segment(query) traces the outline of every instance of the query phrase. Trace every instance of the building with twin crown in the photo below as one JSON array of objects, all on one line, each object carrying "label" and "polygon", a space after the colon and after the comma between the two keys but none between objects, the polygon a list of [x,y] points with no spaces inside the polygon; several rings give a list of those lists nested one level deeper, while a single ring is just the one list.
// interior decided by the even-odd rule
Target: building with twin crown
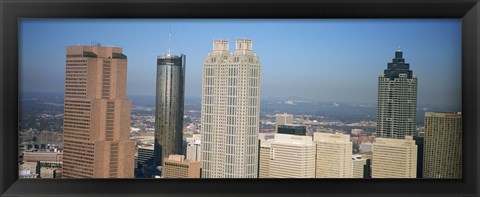
[{"label": "building with twin crown", "polygon": [[66,73],[64,107],[64,133],[63,168],[63,178],[134,178],[134,165],[135,143],[130,140],[131,101],[126,99],[127,63],[127,57],[122,53],[122,48],[114,47],[103,47],[97,46],[67,46],[66,51]]},{"label": "building with twin crown", "polygon": [[371,173],[372,178],[416,178],[417,162],[417,146],[414,141],[412,136],[405,136],[405,139],[377,138],[375,142],[372,147],[372,156]]},{"label": "building with twin crown", "polygon": [[410,69],[410,64],[406,63],[401,50],[397,50],[395,53],[395,57],[391,62],[387,64],[387,68],[378,78],[377,118],[377,122],[376,137],[385,138],[404,139],[405,135],[413,135],[416,129],[416,118],[417,96],[417,78]]},{"label": "building with twin crown", "polygon": [[186,56],[182,54],[180,55],[174,55],[169,52],[157,57],[156,90],[155,117],[155,135],[154,152],[155,156],[154,161],[155,166],[159,166],[163,164],[163,159],[173,154],[182,154],[183,138],[182,139],[183,131],[184,99],[185,75],[185,64]]},{"label": "building with twin crown", "polygon": [[202,144],[202,178],[257,178],[258,158],[258,138],[260,118],[260,80],[261,66],[258,56],[252,51],[252,39],[236,39],[234,52],[229,52],[229,40],[213,40],[213,49],[207,56],[203,65],[201,122]]},{"label": "building with twin crown", "polygon": [[425,128],[423,160],[423,178],[453,178],[462,179],[462,113],[448,113],[426,112],[425,115]]},{"label": "building with twin crown", "polygon": [[316,178],[353,178],[352,157],[352,143],[349,135],[338,133],[333,134],[331,133],[326,133],[314,132],[314,139],[316,146]]}]

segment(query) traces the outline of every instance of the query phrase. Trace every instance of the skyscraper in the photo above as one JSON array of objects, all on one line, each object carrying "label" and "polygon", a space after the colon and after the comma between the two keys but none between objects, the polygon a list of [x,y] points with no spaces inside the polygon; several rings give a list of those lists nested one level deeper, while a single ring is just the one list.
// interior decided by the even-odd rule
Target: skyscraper
[{"label": "skyscraper", "polygon": [[377,116],[377,124],[376,137],[386,138],[403,139],[405,135],[411,135],[415,132],[416,126],[417,89],[417,78],[410,69],[410,64],[405,62],[402,50],[397,50],[395,53],[395,58],[389,63],[383,74],[379,76],[378,81]]},{"label": "skyscraper", "polygon": [[182,147],[183,141],[182,137],[184,108],[184,93],[185,71],[185,55],[181,54],[180,56],[174,55],[169,52],[169,53],[158,56],[157,61],[156,93],[155,118],[155,142],[154,146],[155,158],[155,166],[159,166],[163,164],[163,159],[168,157],[169,155],[182,154]]},{"label": "skyscraper", "polygon": [[372,148],[372,155],[371,174],[372,178],[416,178],[417,162],[417,146],[414,141],[412,136],[405,136],[405,139],[377,138]]},{"label": "skyscraper", "polygon": [[103,47],[99,46],[67,46],[66,51],[66,70],[64,116],[64,140],[63,163],[63,178],[134,178],[134,165],[135,143],[130,140],[130,129],[131,101],[126,99],[127,57],[122,52],[122,48],[114,47]]},{"label": "skyscraper", "polygon": [[350,136],[345,134],[337,133],[336,134],[315,132],[314,135],[314,139],[316,146],[316,178],[353,178],[352,157],[352,143],[350,140]]},{"label": "skyscraper", "polygon": [[425,127],[423,171],[423,178],[462,178],[462,117],[461,113],[447,113],[425,112]]},{"label": "skyscraper", "polygon": [[225,40],[213,40],[213,49],[206,58],[203,67],[202,98],[201,121],[202,143],[202,177],[207,178],[257,178],[258,137],[260,117],[260,75],[261,67],[258,57],[252,50],[252,40],[248,39],[238,39],[236,42],[235,52],[230,53],[229,48],[229,41]]}]

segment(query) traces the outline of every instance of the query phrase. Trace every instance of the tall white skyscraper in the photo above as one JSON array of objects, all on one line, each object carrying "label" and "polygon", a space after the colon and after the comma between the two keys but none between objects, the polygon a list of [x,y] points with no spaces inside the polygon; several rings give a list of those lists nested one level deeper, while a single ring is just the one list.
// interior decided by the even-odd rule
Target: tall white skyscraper
[{"label": "tall white skyscraper", "polygon": [[339,133],[335,134],[327,133],[323,133],[316,132],[314,135],[314,140],[316,144],[316,178],[353,178],[352,157],[352,143],[349,135]]},{"label": "tall white skyscraper", "polygon": [[413,135],[416,129],[416,118],[417,96],[417,78],[410,69],[410,64],[405,62],[402,50],[397,50],[395,53],[395,57],[391,62],[387,64],[387,68],[378,78],[377,118],[377,123],[376,136],[382,138],[404,139],[405,135]]},{"label": "tall white skyscraper", "polygon": [[206,57],[203,68],[201,126],[202,138],[202,177],[207,178],[256,178],[258,169],[258,138],[260,110],[260,77],[261,67],[258,57],[252,50],[252,39],[238,39],[233,54],[229,50],[229,40],[213,40],[213,49]]},{"label": "tall white skyscraper", "polygon": [[416,178],[417,162],[417,146],[414,141],[412,136],[405,136],[405,139],[376,138],[376,142],[372,145],[372,178]]}]

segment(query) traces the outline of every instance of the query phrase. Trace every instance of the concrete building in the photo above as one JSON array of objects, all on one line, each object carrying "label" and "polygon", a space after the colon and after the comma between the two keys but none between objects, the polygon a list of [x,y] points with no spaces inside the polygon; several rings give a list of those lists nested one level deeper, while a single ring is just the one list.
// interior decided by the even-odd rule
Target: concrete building
[{"label": "concrete building", "polygon": [[31,162],[40,161],[41,163],[56,164],[62,164],[62,152],[58,151],[57,152],[35,151],[36,152],[30,151],[24,151],[24,161]]},{"label": "concrete building", "polygon": [[19,169],[19,177],[20,179],[33,178],[38,178],[39,176],[40,175],[36,174],[30,170],[28,169]]},{"label": "concrete building", "polygon": [[372,148],[373,144],[368,142],[364,143],[362,143],[360,144],[360,148],[359,148],[362,153],[370,153],[372,152]]},{"label": "concrete building", "polygon": [[200,178],[200,162],[198,161],[191,161],[185,160],[185,156],[181,155],[170,155],[168,158],[164,159],[163,170],[163,177],[166,178]]},{"label": "concrete building", "polygon": [[417,160],[417,146],[414,141],[412,136],[405,136],[405,139],[377,138],[375,143],[373,144],[371,169],[372,171],[372,178],[416,178]]},{"label": "concrete building", "polygon": [[163,163],[163,159],[173,154],[182,154],[183,139],[182,135],[183,125],[185,77],[185,64],[186,56],[182,54],[178,56],[168,52],[168,53],[158,56],[157,61],[156,89],[155,120],[155,165],[159,166]]},{"label": "concrete building", "polygon": [[259,152],[259,159],[258,164],[259,162],[258,173],[258,178],[270,178],[269,175],[270,168],[271,150],[270,144],[271,140],[263,140],[261,139],[259,143],[260,143]]},{"label": "concrete building", "polygon": [[122,52],[122,48],[114,47],[103,47],[97,46],[67,46],[66,51],[66,69],[64,115],[64,138],[63,161],[63,178],[133,178],[135,145],[129,138],[130,132],[131,101],[126,99],[127,57]]},{"label": "concrete building", "polygon": [[40,172],[40,178],[58,178],[60,177],[57,177],[56,172],[57,169],[53,168],[43,167],[41,167]]},{"label": "concrete building", "polygon": [[189,142],[187,143],[186,152],[187,159],[191,161],[201,161],[201,141],[199,140],[194,140],[196,141]]},{"label": "concrete building", "polygon": [[258,135],[258,139],[261,140],[265,140],[274,139],[274,137],[276,133],[259,133]]},{"label": "concrete building", "polygon": [[314,135],[314,139],[316,146],[316,178],[353,178],[352,159],[352,143],[349,135],[338,133],[333,134],[329,133],[325,133],[316,132]]},{"label": "concrete building", "polygon": [[352,158],[353,176],[352,178],[364,178],[365,172],[365,168],[364,170],[366,163],[367,159],[361,157],[361,155],[353,155]]},{"label": "concrete building", "polygon": [[389,62],[386,69],[378,78],[377,116],[377,124],[376,137],[385,138],[404,139],[405,135],[413,135],[416,129],[416,118],[417,96],[417,78],[410,69],[410,64],[405,62],[402,50],[397,50],[395,53],[395,57],[390,64]]},{"label": "concrete building", "polygon": [[292,124],[293,122],[293,115],[291,114],[284,113],[282,114],[277,114],[275,115],[276,119],[276,130],[278,134],[278,125]]},{"label": "concrete building", "polygon": [[[269,178],[315,178],[315,144],[312,140],[312,136],[302,136],[283,134],[276,134],[274,139],[269,142],[270,147],[269,154],[269,160],[266,159],[266,153],[268,150],[261,146],[262,154],[262,160],[260,165],[262,169],[261,173],[263,178],[267,173]],[[268,165],[268,173],[264,170]]]},{"label": "concrete building", "polygon": [[462,117],[461,113],[447,113],[425,112],[425,132],[423,170],[423,178],[451,178],[462,179]]},{"label": "concrete building", "polygon": [[237,39],[234,53],[230,53],[228,40],[213,40],[213,49],[206,58],[203,67],[202,96],[201,122],[202,144],[202,177],[207,178],[257,178],[258,170],[258,138],[260,118],[260,80],[261,66],[258,57],[252,50],[252,39]]}]

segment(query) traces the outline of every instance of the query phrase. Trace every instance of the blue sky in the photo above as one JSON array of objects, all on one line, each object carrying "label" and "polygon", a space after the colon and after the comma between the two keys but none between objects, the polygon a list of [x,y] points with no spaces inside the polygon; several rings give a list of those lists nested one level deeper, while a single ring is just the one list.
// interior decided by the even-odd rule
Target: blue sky
[{"label": "blue sky", "polygon": [[375,104],[377,96],[377,79],[394,56],[394,52],[400,46],[404,52],[404,57],[419,80],[418,104],[461,106],[461,21],[457,19],[362,20],[315,19],[309,20],[203,20],[198,19],[172,20],[159,19],[143,20],[134,19],[126,20],[25,19],[20,21],[20,92],[63,92],[65,71],[65,46],[82,44],[89,45],[93,41],[100,42],[104,46],[113,46],[122,47],[128,59],[127,95],[155,95],[155,81],[156,57],[168,51],[168,33],[172,32],[173,53],[186,53],[186,97],[201,97],[202,64],[208,52],[211,51],[213,39],[229,39],[232,43],[237,38],[253,38],[253,50],[259,57],[262,65],[261,82],[261,98],[278,97],[298,97],[321,101],[364,103]]}]

